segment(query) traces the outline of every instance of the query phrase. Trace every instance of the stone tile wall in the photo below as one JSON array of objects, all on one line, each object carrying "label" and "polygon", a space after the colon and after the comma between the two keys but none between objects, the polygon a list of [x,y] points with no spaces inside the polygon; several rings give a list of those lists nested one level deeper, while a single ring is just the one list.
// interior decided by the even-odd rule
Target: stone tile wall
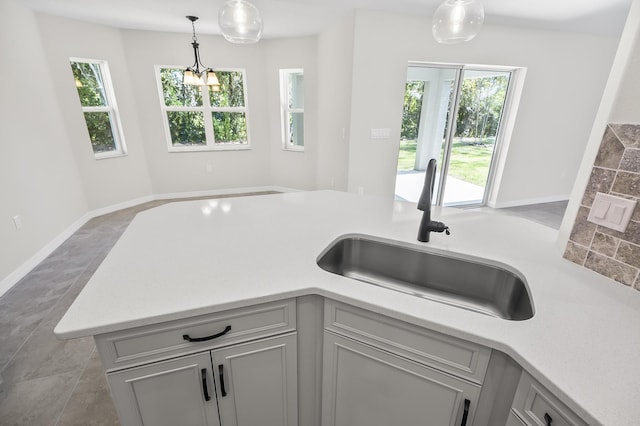
[{"label": "stone tile wall", "polygon": [[640,200],[640,125],[620,124],[608,124],[586,189],[564,254],[565,258],[640,291],[640,203],[636,207],[628,227],[623,233],[586,221],[596,193],[600,192],[630,199]]}]

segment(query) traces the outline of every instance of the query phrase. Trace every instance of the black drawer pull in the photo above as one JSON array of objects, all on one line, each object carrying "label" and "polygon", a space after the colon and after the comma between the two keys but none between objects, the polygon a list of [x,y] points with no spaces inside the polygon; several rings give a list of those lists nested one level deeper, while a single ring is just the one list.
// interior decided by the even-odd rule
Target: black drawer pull
[{"label": "black drawer pull", "polygon": [[546,425],[547,426],[552,426],[552,420],[551,416],[547,413],[544,414],[544,418]]},{"label": "black drawer pull", "polygon": [[210,401],[211,398],[208,391],[207,381],[206,372],[207,370],[203,368],[201,371],[202,385],[204,397],[205,401]]},{"label": "black drawer pull", "polygon": [[221,363],[218,367],[220,384],[221,392],[221,396],[226,398],[227,394],[225,387],[224,376],[224,367]]},{"label": "black drawer pull", "polygon": [[470,407],[470,401],[469,399],[465,399],[464,402],[464,408],[463,415],[461,423],[461,426],[466,426]]},{"label": "black drawer pull", "polygon": [[211,340],[222,336],[226,334],[230,331],[231,331],[231,326],[227,325],[223,331],[219,333],[209,336],[197,338],[193,338],[186,334],[182,335],[183,339],[189,342],[201,342]]}]

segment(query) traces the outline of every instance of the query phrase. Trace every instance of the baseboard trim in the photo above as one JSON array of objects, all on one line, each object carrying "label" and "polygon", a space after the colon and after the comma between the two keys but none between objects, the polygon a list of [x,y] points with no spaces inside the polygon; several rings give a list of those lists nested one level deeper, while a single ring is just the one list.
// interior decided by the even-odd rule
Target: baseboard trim
[{"label": "baseboard trim", "polygon": [[0,281],[0,297],[8,291],[41,262],[45,259],[56,249],[63,243],[89,220],[93,217],[88,212],[43,247],[39,250],[30,258],[7,276]]},{"label": "baseboard trim", "polygon": [[487,205],[493,208],[505,208],[536,204],[540,204],[545,203],[563,201],[568,201],[571,195],[567,195],[563,195],[548,197],[544,197],[532,199],[518,200],[514,201],[502,202],[494,203],[496,202],[488,202]]},{"label": "baseboard trim", "polygon": [[90,211],[85,214],[52,240],[39,250],[30,258],[0,281],[0,297],[8,291],[46,258],[80,228],[93,218],[151,201],[161,200],[236,194],[240,195],[249,193],[273,191],[278,192],[295,192],[299,190],[285,187],[273,186],[264,186],[262,187],[249,187],[201,191],[177,193],[169,193],[146,196],[108,206]]},{"label": "baseboard trim", "polygon": [[285,187],[273,186],[265,186],[263,187],[249,187],[225,189],[198,191],[175,193],[170,193],[158,194],[152,197],[153,200],[179,199],[188,198],[225,195],[235,194],[240,195],[250,193],[274,191],[277,192],[295,192],[300,190]]}]

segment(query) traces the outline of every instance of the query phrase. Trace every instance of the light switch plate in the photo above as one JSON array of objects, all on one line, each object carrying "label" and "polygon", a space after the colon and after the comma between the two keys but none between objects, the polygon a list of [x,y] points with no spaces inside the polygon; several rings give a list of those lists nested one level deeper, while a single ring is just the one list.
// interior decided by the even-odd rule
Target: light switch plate
[{"label": "light switch plate", "polygon": [[389,128],[372,128],[371,131],[371,139],[389,139],[391,135],[391,129]]},{"label": "light switch plate", "polygon": [[636,201],[597,192],[587,219],[588,221],[617,231],[624,232],[630,220],[637,203]]}]

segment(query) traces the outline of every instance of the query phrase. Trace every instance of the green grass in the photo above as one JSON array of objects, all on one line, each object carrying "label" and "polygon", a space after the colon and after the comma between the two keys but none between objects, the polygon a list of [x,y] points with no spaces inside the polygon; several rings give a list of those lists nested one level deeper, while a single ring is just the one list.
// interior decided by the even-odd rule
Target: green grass
[{"label": "green grass", "polygon": [[417,144],[415,140],[401,140],[398,161],[398,170],[413,170],[415,161],[416,150]]},{"label": "green grass", "polygon": [[[449,170],[449,175],[470,183],[481,186],[485,186],[493,150],[493,143],[481,144],[475,144],[465,141],[453,142],[453,148],[450,161]],[[400,148],[398,162],[398,170],[413,170],[415,161],[416,145],[416,140],[405,140],[400,142]]]}]

